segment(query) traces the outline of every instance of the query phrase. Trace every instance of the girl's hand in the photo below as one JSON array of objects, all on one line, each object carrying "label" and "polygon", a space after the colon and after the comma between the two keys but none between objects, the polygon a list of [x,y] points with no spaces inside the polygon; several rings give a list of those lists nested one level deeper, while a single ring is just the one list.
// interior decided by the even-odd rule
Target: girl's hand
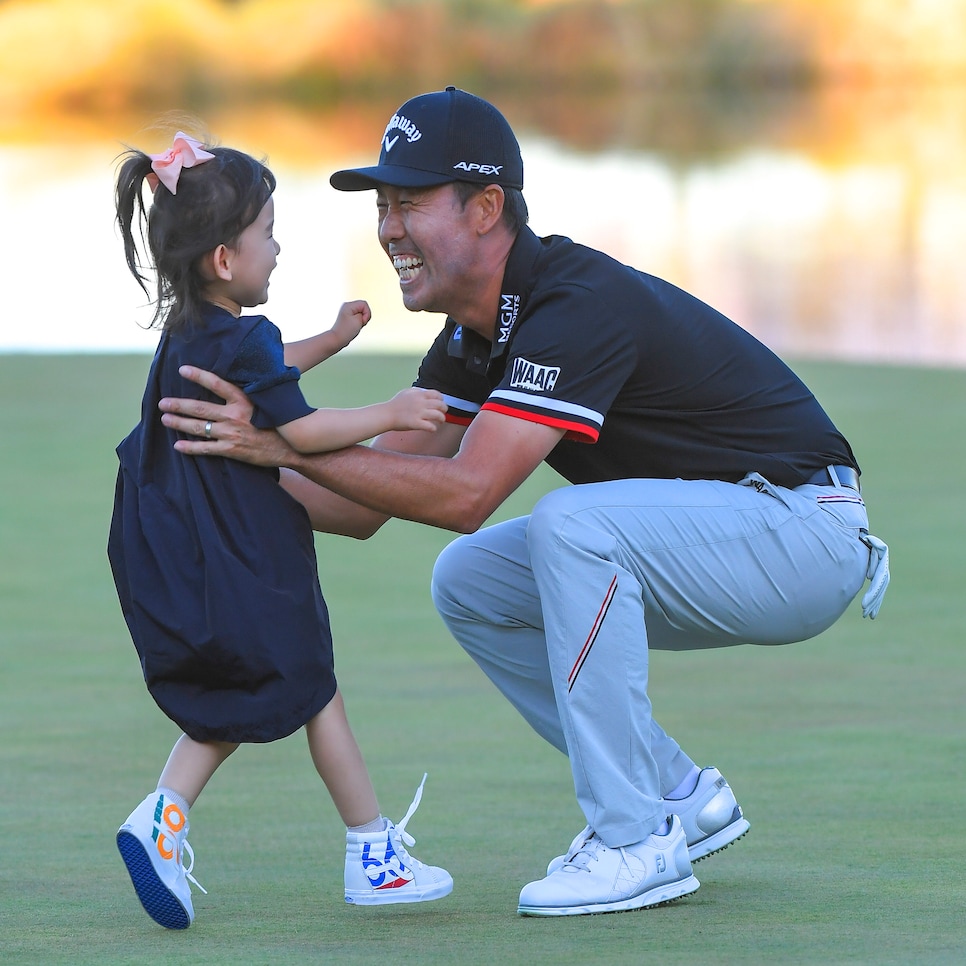
[{"label": "girl's hand", "polygon": [[393,421],[393,428],[400,431],[409,430],[423,430],[433,432],[445,421],[446,405],[441,394],[437,391],[411,387],[396,394],[388,403]]},{"label": "girl's hand", "polygon": [[329,331],[335,336],[343,348],[356,338],[371,318],[371,310],[369,304],[363,300],[356,300],[345,303],[341,306],[335,323]]}]

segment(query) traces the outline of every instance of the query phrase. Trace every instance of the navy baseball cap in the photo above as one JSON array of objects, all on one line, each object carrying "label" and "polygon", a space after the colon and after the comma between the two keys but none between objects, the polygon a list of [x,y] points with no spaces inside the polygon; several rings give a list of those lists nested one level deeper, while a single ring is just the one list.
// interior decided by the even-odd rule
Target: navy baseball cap
[{"label": "navy baseball cap", "polygon": [[518,142],[506,119],[493,105],[474,95],[451,86],[444,90],[420,95],[407,101],[394,114],[384,131],[378,165],[337,171],[330,178],[330,184],[340,191],[356,191],[375,188],[381,184],[397,187],[421,188],[461,181],[523,189],[523,164]]}]

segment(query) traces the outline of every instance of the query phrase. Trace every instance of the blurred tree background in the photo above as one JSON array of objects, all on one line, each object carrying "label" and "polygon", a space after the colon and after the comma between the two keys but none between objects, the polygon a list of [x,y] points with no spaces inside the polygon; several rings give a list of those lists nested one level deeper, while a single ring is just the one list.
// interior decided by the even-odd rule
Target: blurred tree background
[{"label": "blurred tree background", "polygon": [[[399,311],[395,279],[373,255],[371,233],[327,184],[334,167],[373,161],[386,120],[410,96],[453,83],[496,102],[526,145],[530,210],[542,231],[564,230],[706,297],[776,347],[852,357],[966,361],[966,290],[957,261],[966,233],[966,0],[0,0],[0,170],[0,215],[29,230],[0,244],[21,312],[44,280],[31,253],[46,243],[48,222],[59,218],[78,235],[68,267],[80,289],[94,276],[117,302],[86,319],[92,332],[124,313],[125,278],[114,278],[115,241],[101,215],[104,184],[122,144],[161,151],[178,127],[269,156],[299,199],[288,215],[316,213],[286,252],[287,281],[273,294],[273,308],[294,315],[314,297],[297,286],[312,281],[322,244],[314,220],[330,220],[342,234],[325,254],[332,289],[366,292],[388,319]],[[29,341],[18,329],[10,344]],[[74,344],[67,330],[56,344]]]},{"label": "blurred tree background", "polygon": [[[966,2],[955,0],[405,0],[0,0],[0,137],[33,136],[55,116],[64,132],[104,114],[147,114],[174,106],[195,112],[281,102],[301,110],[340,114],[340,135],[350,143],[355,129],[371,141],[371,121],[413,94],[452,83],[515,106],[514,124],[535,128],[576,147],[613,143],[646,146],[660,128],[662,144],[687,154],[691,137],[701,137],[704,152],[718,140],[747,140],[741,106],[750,95],[774,99],[774,110],[754,110],[755,123],[780,123],[790,99],[813,100],[830,92],[884,90],[892,97],[907,97],[911,91],[961,85],[966,79]],[[835,136],[851,123],[846,102]],[[353,120],[361,106],[367,116]]]}]

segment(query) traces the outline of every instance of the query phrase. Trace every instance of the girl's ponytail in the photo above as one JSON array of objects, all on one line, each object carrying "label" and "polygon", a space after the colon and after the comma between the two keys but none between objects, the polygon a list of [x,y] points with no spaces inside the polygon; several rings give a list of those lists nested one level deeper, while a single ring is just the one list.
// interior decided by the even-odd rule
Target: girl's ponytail
[{"label": "girl's ponytail", "polygon": [[147,278],[142,272],[134,230],[135,213],[137,214],[138,234],[143,247],[145,243],[145,232],[147,221],[147,212],[144,201],[143,190],[145,180],[152,171],[150,156],[144,153],[133,149],[125,153],[117,178],[115,195],[116,221],[122,236],[125,258],[128,268],[144,292],[148,295]]}]

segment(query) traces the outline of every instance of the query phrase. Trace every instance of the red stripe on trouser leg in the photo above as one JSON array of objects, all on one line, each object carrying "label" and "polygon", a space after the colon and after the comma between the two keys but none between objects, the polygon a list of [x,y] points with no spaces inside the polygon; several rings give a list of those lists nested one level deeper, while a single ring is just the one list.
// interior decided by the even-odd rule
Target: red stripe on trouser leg
[{"label": "red stripe on trouser leg", "polygon": [[617,575],[615,574],[607,590],[591,630],[574,664],[568,677],[568,691],[572,690],[577,677],[594,643],[602,625],[608,609],[616,592],[617,582]]}]

